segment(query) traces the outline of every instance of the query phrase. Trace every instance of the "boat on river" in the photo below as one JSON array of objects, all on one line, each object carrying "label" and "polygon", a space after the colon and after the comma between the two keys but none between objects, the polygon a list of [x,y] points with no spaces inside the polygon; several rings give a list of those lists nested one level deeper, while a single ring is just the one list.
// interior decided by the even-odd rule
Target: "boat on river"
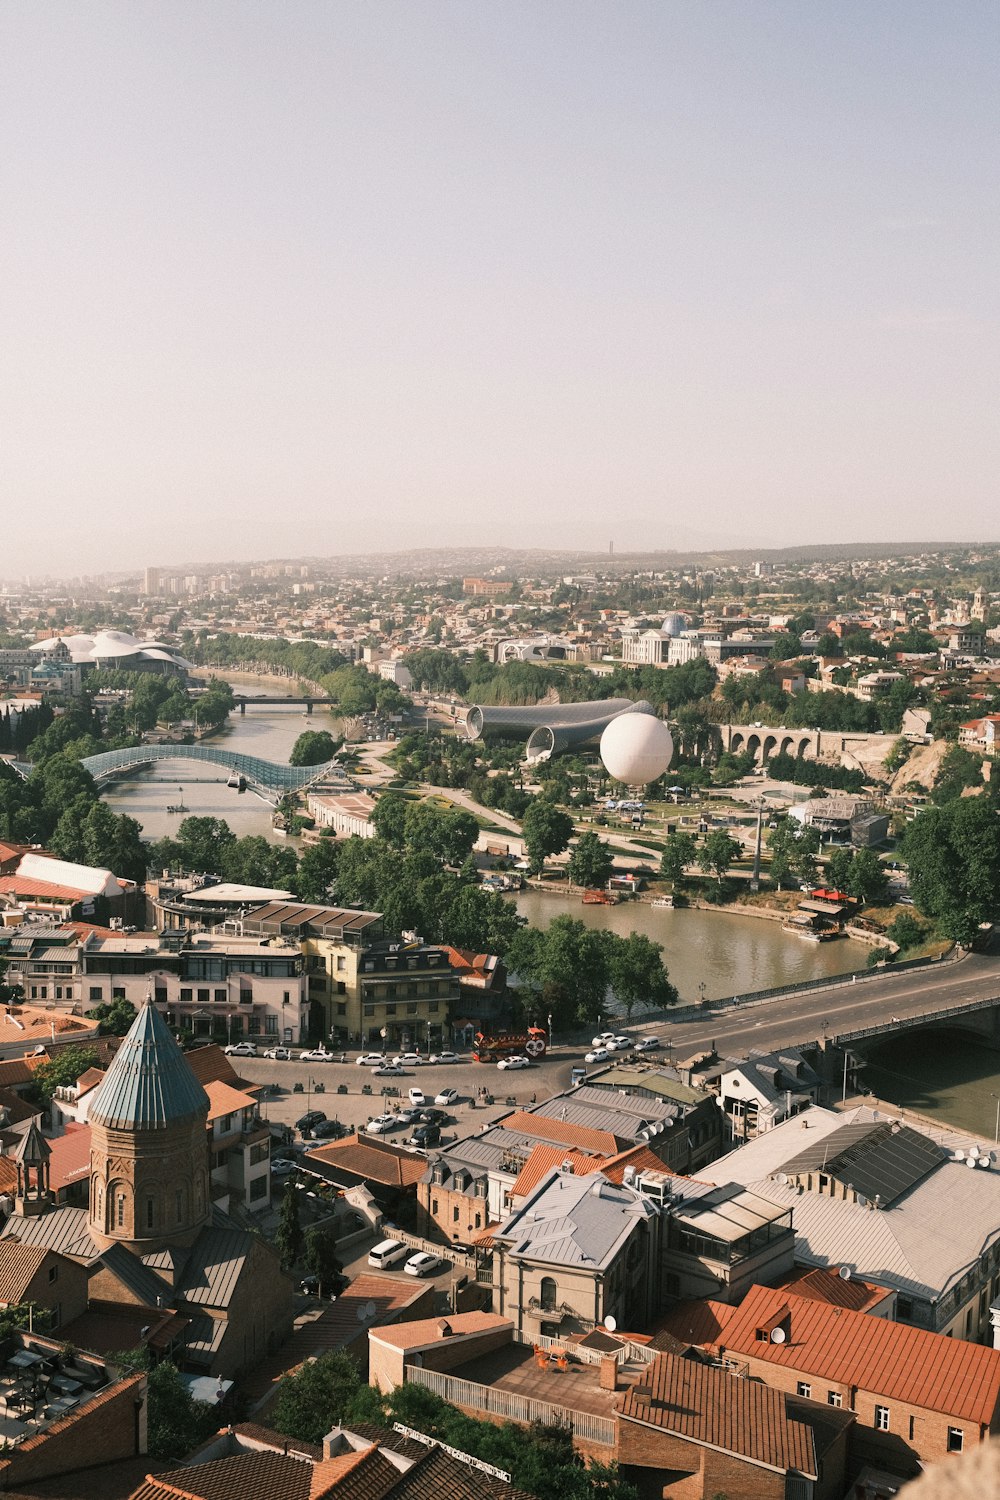
[{"label": "boat on river", "polygon": [[674,899],[672,895],[663,895],[652,900],[650,904],[652,908],[663,909],[674,909]]},{"label": "boat on river", "polygon": [[594,889],[584,890],[582,901],[584,905],[616,905],[619,899],[617,893]]}]

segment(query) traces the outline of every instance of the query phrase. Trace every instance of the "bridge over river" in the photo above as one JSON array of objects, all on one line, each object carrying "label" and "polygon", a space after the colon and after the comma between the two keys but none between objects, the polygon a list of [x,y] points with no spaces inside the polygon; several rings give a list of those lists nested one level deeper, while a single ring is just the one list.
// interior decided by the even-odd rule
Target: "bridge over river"
[{"label": "bridge over river", "polygon": [[100,783],[160,761],[185,760],[214,764],[243,777],[247,785],[268,801],[277,801],[284,793],[301,790],[318,782],[333,778],[347,786],[346,772],[335,760],[316,765],[299,767],[271,761],[210,745],[159,744],[144,745],[100,753],[81,759],[81,765]]}]

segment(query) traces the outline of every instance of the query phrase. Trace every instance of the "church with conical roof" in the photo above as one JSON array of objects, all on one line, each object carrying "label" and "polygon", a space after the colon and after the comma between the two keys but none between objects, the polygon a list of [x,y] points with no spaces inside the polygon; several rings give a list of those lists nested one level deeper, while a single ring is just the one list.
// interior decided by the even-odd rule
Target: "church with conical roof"
[{"label": "church with conical roof", "polygon": [[161,1015],[152,1004],[145,1004],[125,1038],[90,1105],[91,1149],[89,1228],[96,1243],[119,1243],[140,1254],[169,1246],[190,1245],[210,1221],[209,1164],[205,1130],[210,1102]]},{"label": "church with conical roof", "polygon": [[[48,1180],[49,1145],[34,1126],[24,1137],[17,1153],[17,1187],[14,1210],[0,1234],[3,1239],[52,1250],[87,1268],[90,1312],[126,1305],[148,1309],[150,1327],[172,1314],[172,1355],[181,1363],[227,1378],[253,1366],[291,1331],[293,1287],[272,1246],[213,1206],[210,1184],[209,1097],[155,1006],[149,1001],[141,1009],[92,1098],[89,1114],[90,1148],[88,1207],[53,1206]],[[72,1338],[72,1323],[60,1331]]]}]

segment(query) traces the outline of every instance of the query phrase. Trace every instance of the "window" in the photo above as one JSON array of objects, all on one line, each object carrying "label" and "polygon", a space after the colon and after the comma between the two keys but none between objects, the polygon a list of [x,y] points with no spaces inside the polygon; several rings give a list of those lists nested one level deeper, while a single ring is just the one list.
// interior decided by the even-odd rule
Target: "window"
[{"label": "window", "polygon": [[49,1267],[48,1274],[48,1279],[49,1283],[57,1282],[59,1269],[57,1265]]},{"label": "window", "polygon": [[192,1000],[193,992],[191,988],[186,988],[182,987],[180,990],[180,999],[181,1003],[190,1003]]},{"label": "window", "polygon": [[146,1200],[146,1227],[151,1230],[154,1226],[154,1202],[151,1197]]},{"label": "window", "polygon": [[336,1014],[339,1016],[346,1016],[347,1010],[346,1002],[338,1002],[336,1008]]},{"label": "window", "polygon": [[875,1421],[874,1425],[877,1430],[886,1431],[890,1431],[890,1409],[886,1406],[876,1404],[875,1409]]},{"label": "window", "polygon": [[265,1174],[259,1177],[251,1180],[249,1187],[249,1197],[250,1201],[258,1201],[267,1196],[268,1190],[268,1178]]},{"label": "window", "polygon": [[804,1381],[798,1381],[796,1389],[798,1397],[811,1398],[811,1384]]},{"label": "window", "polygon": [[103,997],[103,990],[102,986],[91,986],[89,990],[89,999],[92,1001],[101,1001]]},{"label": "window", "polygon": [[897,1314],[900,1319],[911,1319],[913,1315],[913,1304],[911,1299],[903,1297],[897,1297]]},{"label": "window", "polygon": [[411,1003],[407,1005],[407,1015],[413,1015],[417,1014],[418,1008],[415,1003]]},{"label": "window", "polygon": [[345,956],[337,956],[337,971],[341,972],[345,970],[347,966],[347,962]]},{"label": "window", "polygon": [[126,996],[126,992],[124,987],[112,987],[112,999],[116,1000],[119,999],[125,1000]]},{"label": "window", "polygon": [[269,1142],[265,1141],[253,1145],[250,1150],[250,1165],[257,1165],[269,1159],[270,1151]]},{"label": "window", "polygon": [[165,1006],[168,1002],[168,993],[166,988],[159,985],[155,987],[154,996],[154,1000],[156,1004]]},{"label": "window", "polygon": [[947,1436],[947,1451],[951,1453],[961,1452],[963,1448],[964,1434],[962,1429],[949,1426]]},{"label": "window", "polygon": [[540,1301],[543,1310],[554,1310],[557,1304],[557,1288],[555,1280],[550,1277],[543,1277],[540,1286]]},{"label": "window", "polygon": [[206,987],[197,989],[197,999],[199,1003],[208,1003],[210,1000],[210,990]]},{"label": "window", "polygon": [[827,1395],[827,1402],[830,1406],[838,1408],[842,1407],[843,1401],[841,1392],[834,1390],[828,1390]]},{"label": "window", "polygon": [[387,1017],[396,1015],[397,1011],[397,1006],[395,1002],[387,1003],[385,1007],[385,1013]]},{"label": "window", "polygon": [[433,1197],[431,1205],[431,1210],[432,1216],[437,1216],[439,1209],[439,1201],[437,1197]]},{"label": "window", "polygon": [[276,1036],[278,1032],[278,1026],[277,1017],[269,1013],[265,1019],[265,1028],[269,1036]]},{"label": "window", "polygon": [[459,1223],[460,1212],[459,1207],[455,1206],[453,1209],[453,1223]]},{"label": "window", "polygon": [[125,1203],[125,1196],[122,1192],[117,1195],[116,1212],[116,1217],[117,1227],[124,1227]]},{"label": "window", "polygon": [[375,1005],[364,1005],[364,1014],[367,1019],[375,1016]]},{"label": "window", "polygon": [[227,990],[222,988],[218,988],[214,990],[214,1003],[226,1003],[228,996]]}]

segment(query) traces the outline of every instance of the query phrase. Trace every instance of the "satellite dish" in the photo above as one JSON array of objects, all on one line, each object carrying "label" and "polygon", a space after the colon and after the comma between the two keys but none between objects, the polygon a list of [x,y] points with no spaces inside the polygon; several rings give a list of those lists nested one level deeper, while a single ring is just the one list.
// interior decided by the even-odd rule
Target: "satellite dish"
[{"label": "satellite dish", "polygon": [[982,1154],[977,1159],[977,1166],[984,1168],[989,1169],[991,1165],[991,1161],[989,1156]]},{"label": "satellite dish", "polygon": [[370,1299],[365,1306],[366,1318],[375,1318],[377,1311],[376,1303]]},{"label": "satellite dish", "polygon": [[789,1178],[784,1172],[778,1172],[776,1175],[776,1181],[781,1185],[787,1185]]},{"label": "satellite dish", "polygon": [[364,1323],[366,1320],[366,1307],[364,1304],[360,1304],[356,1310],[356,1316],[359,1322]]},{"label": "satellite dish", "polygon": [[988,1159],[991,1165],[996,1165],[998,1160],[998,1155],[996,1151],[991,1151],[988,1155]]},{"label": "satellite dish", "polygon": [[416,1367],[422,1367],[424,1362],[422,1354],[416,1353],[411,1356],[409,1363]]},{"label": "satellite dish", "polygon": [[959,1147],[954,1154],[954,1160],[961,1162],[965,1160],[965,1151]]},{"label": "satellite dish", "polygon": [[783,1344],[786,1340],[786,1334],[783,1328],[779,1326],[771,1330],[770,1339],[770,1343],[778,1345]]},{"label": "satellite dish", "polygon": [[975,1144],[969,1148],[968,1157],[974,1159],[979,1157],[979,1147]]},{"label": "satellite dish", "polygon": [[868,1199],[862,1194],[857,1194],[856,1201],[859,1207],[868,1207]]},{"label": "satellite dish", "polygon": [[617,1321],[613,1314],[608,1314],[603,1321],[603,1325],[607,1331],[613,1333],[617,1328]]},{"label": "satellite dish", "polygon": [[838,1272],[839,1277],[846,1282],[851,1279],[851,1271],[849,1266],[842,1265]]},{"label": "satellite dish", "polygon": [[966,1160],[965,1165],[970,1168],[975,1168],[977,1164],[976,1158],[970,1154]]}]

